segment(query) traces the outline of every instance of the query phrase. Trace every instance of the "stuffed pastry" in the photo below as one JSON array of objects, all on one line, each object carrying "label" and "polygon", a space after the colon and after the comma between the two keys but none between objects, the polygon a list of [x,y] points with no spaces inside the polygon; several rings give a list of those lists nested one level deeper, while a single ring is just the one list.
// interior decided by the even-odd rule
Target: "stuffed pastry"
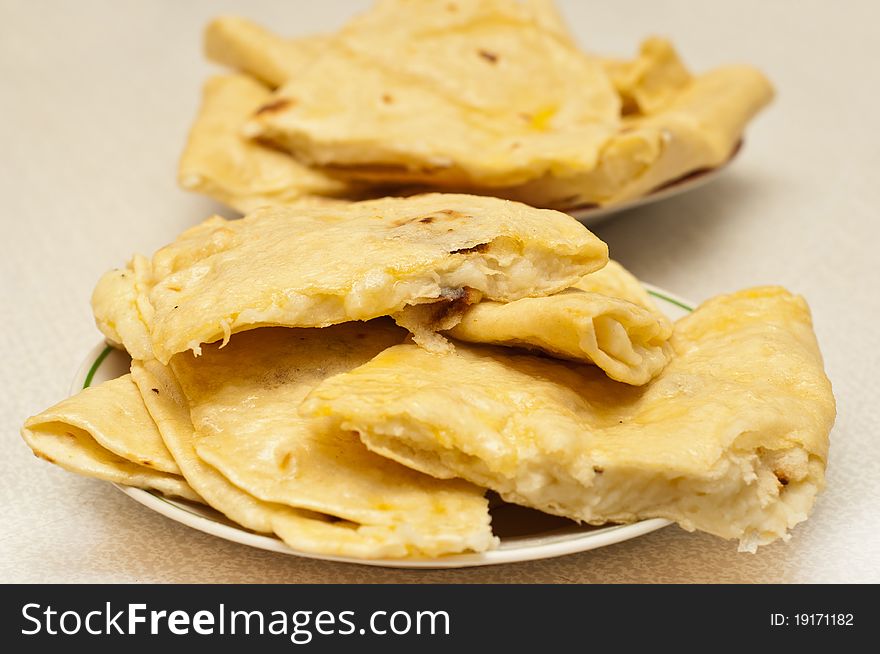
[{"label": "stuffed pastry", "polygon": [[593,168],[601,147],[620,125],[620,100],[601,62],[582,53],[528,5],[508,0],[463,0],[450,9],[447,3],[385,0],[341,29],[312,63],[286,81],[245,127],[246,133],[272,142],[308,162],[342,172],[390,182],[499,187],[522,183],[552,172]]},{"label": "stuffed pastry", "polygon": [[134,364],[133,373],[164,438],[190,484],[215,508],[249,529],[275,533],[293,547],[308,551],[365,558],[439,555],[471,550],[481,551],[495,546],[484,490],[459,480],[437,480],[368,451],[355,434],[343,432],[326,421],[314,421],[298,417],[295,407],[312,388],[328,375],[349,370],[406,337],[406,332],[390,322],[350,323],[322,329],[263,328],[238,335],[225,347],[207,346],[199,359],[187,352],[173,357],[168,367],[152,362]]},{"label": "stuffed pastry", "polygon": [[265,205],[289,204],[304,198],[324,198],[345,197],[354,199],[361,191],[357,186],[331,177],[304,165],[288,155],[244,137],[239,131],[246,119],[269,99],[271,91],[251,77],[239,74],[212,77],[204,86],[202,104],[179,163],[178,182],[185,189],[202,193],[246,213]]},{"label": "stuffed pastry", "polygon": [[357,370],[325,380],[301,405],[303,414],[335,420],[343,430],[356,430],[371,450],[439,478],[460,477],[497,491],[504,499],[593,524],[659,517],[676,521],[683,527],[738,540],[746,551],[787,536],[792,527],[806,518],[823,483],[835,404],[804,300],[777,287],[766,287],[714,298],[677,323],[671,341],[676,355],[660,375],[647,386],[635,387],[613,382],[595,368],[495,348],[458,345],[453,353],[436,354],[405,344],[388,349]]},{"label": "stuffed pastry", "polygon": [[[566,288],[607,262],[607,246],[579,223],[567,215],[491,198],[457,195],[433,194],[403,199],[392,198],[325,207],[313,205],[262,209],[240,220],[228,221],[216,216],[187,231],[153,257],[145,283],[136,285],[135,306],[149,336],[152,355],[165,364],[174,354],[188,350],[199,352],[202,344],[227,339],[234,333],[261,326],[316,327],[392,314],[408,327],[418,320],[407,314],[424,304],[444,307],[447,329],[465,307],[481,299],[511,301],[522,297],[546,295]],[[120,271],[113,271],[98,283],[92,305],[109,313],[97,322],[111,341],[123,337],[113,328],[112,311],[130,312],[130,293],[119,280]],[[107,293],[126,298],[122,305],[106,297]]]},{"label": "stuffed pastry", "polygon": [[550,296],[535,298],[525,298],[508,303],[481,302],[467,308],[456,325],[444,334],[469,342],[513,346],[539,350],[555,357],[595,364],[613,379],[633,385],[645,384],[658,374],[668,362],[672,352],[668,340],[672,332],[672,324],[654,306],[637,280],[617,262],[610,261],[605,267],[584,277],[570,289]]}]

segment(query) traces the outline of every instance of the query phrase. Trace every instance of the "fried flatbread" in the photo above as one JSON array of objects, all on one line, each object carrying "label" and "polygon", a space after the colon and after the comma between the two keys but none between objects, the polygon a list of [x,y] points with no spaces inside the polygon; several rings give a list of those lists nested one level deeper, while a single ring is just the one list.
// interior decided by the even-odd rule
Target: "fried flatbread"
[{"label": "fried flatbread", "polygon": [[[730,66],[694,76],[688,71],[669,40],[653,36],[642,43],[638,56],[629,60],[600,59],[580,53],[551,2],[467,1],[449,4],[387,0],[351,22],[336,35],[286,41],[242,19],[222,18],[209,25],[205,48],[214,60],[246,71],[281,88],[244,127],[245,133],[272,142],[318,169],[332,173],[337,181],[383,186],[396,196],[438,187],[447,191],[493,195],[541,207],[569,210],[586,206],[615,204],[638,197],[696,171],[721,166],[735,153],[747,122],[772,99],[773,89],[762,74],[748,66]],[[341,78],[354,80],[350,85],[335,84]],[[283,204],[283,195],[265,200]]]},{"label": "fried flatbread", "polygon": [[631,60],[603,60],[603,64],[622,100],[622,110],[624,115],[649,115],[658,112],[692,81],[693,77],[685,66],[671,42],[664,38],[652,37],[642,42],[638,56]]},{"label": "fried flatbread", "polygon": [[357,430],[369,449],[440,478],[460,477],[497,491],[507,500],[590,523],[661,517],[726,538],[737,538],[746,551],[788,535],[788,530],[806,518],[824,481],[824,472],[835,405],[804,300],[779,288],[767,286],[713,299],[676,324],[672,342],[676,355],[656,380],[641,388],[613,382],[596,369],[495,348],[458,345],[454,353],[433,354],[405,344],[389,349],[355,371],[326,380],[300,405],[303,414],[335,419],[343,430]]},{"label": "fried flatbread", "polygon": [[[211,21],[205,29],[204,38],[204,50],[208,60],[241,71],[274,88],[299,74],[331,45],[332,37],[328,35],[316,35],[291,39],[283,38],[245,18],[233,16],[222,16]],[[521,19],[526,16],[543,30],[556,35],[559,39],[573,43],[573,38],[552,0],[524,0],[517,9],[516,4],[509,8],[518,13]]]},{"label": "fried flatbread", "polygon": [[215,62],[243,72],[273,88],[281,85],[288,79],[297,75],[305,68],[326,48],[330,37],[314,36],[295,39],[285,39],[244,18],[229,16],[224,16],[213,20],[207,27],[204,34],[204,50],[207,57]]},{"label": "fried flatbread", "polygon": [[152,348],[148,326],[152,317],[152,308],[147,298],[147,294],[151,286],[151,272],[149,260],[140,255],[135,255],[125,268],[110,270],[101,276],[92,294],[91,303],[96,324],[108,343],[114,347],[126,350],[133,359],[152,359]]},{"label": "fried flatbread", "polygon": [[191,129],[188,141],[179,163],[178,180],[182,188],[205,194],[244,213],[252,211],[261,206],[289,204],[307,198],[355,198],[364,191],[361,187],[331,177],[300,163],[289,155],[246,138],[241,133],[241,127],[248,118],[272,96],[270,90],[249,76],[239,74],[212,77],[204,86],[202,105]]},{"label": "fried flatbread", "polygon": [[773,90],[767,79],[756,69],[746,66],[728,66],[697,76],[675,93],[663,96],[664,105],[654,113],[633,115],[606,141],[594,168],[580,173],[552,174],[515,187],[495,190],[497,195],[537,206],[565,209],[582,206],[615,204],[640,196],[693,172],[720,166],[730,159],[738,146],[746,125],[773,98]]},{"label": "fried flatbread", "polygon": [[484,186],[516,185],[556,171],[593,169],[605,140],[615,133],[620,121],[620,100],[600,61],[578,51],[544,10],[509,0],[466,0],[452,4],[385,0],[344,27],[314,61],[280,87],[273,98],[246,127],[247,133],[271,141],[313,164],[330,167],[336,172],[379,178],[386,182]]},{"label": "fried flatbread", "polygon": [[[482,551],[495,545],[484,491],[463,481],[441,481],[369,452],[354,434],[344,433],[324,422],[298,418],[295,406],[321,379],[361,364],[386,347],[400,342],[407,333],[391,323],[350,323],[321,330],[266,328],[239,335],[225,348],[209,346],[198,360],[188,352],[174,357],[167,369],[154,362],[136,365],[132,370],[164,437],[188,480],[213,507],[249,529],[276,533],[291,546],[313,552],[362,557],[434,556],[470,550]],[[159,395],[150,391],[158,385]]]},{"label": "fried flatbread", "polygon": [[[153,356],[166,363],[173,354],[191,349],[198,353],[202,344],[228,338],[233,333],[262,326],[316,327],[395,314],[408,325],[407,310],[414,305],[438,304],[453,318],[479,298],[506,301],[560,291],[607,262],[607,246],[570,216],[497,199],[445,194],[434,194],[402,199],[385,199],[327,207],[310,205],[259,210],[241,220],[227,221],[217,216],[189,230],[153,256],[149,287],[138,289],[137,304],[151,340]],[[93,298],[93,305],[129,311],[132,303],[103,299],[103,291],[116,292],[116,284],[101,282]],[[113,323],[106,315],[97,321],[102,330]],[[122,334],[104,331],[110,340],[125,340]]]},{"label": "fried flatbread", "polygon": [[193,501],[202,501],[180,475],[180,471],[164,444],[130,376],[123,376],[86,389],[27,420],[21,432],[24,439],[37,456],[73,472],[115,483],[151,490]]},{"label": "fried flatbread", "polygon": [[655,309],[636,279],[616,262],[610,261],[605,268],[586,276],[570,289],[548,297],[526,298],[507,303],[481,302],[466,309],[457,325],[445,333],[457,339],[469,342],[513,346],[540,350],[555,357],[596,364],[613,379],[632,385],[644,385],[658,374],[667,363],[672,353],[668,340],[672,332],[672,323]]}]

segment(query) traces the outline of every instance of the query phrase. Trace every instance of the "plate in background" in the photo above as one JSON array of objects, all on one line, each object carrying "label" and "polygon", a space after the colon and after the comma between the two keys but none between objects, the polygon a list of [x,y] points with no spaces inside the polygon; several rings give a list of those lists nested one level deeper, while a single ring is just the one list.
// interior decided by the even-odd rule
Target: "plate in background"
[{"label": "plate in background", "polygon": [[597,206],[572,209],[565,211],[587,226],[598,224],[613,214],[660,201],[697,189],[716,179],[736,158],[742,150],[742,142],[740,142],[726,161],[717,167],[695,171],[668,183],[652,191],[646,195],[609,206]]}]

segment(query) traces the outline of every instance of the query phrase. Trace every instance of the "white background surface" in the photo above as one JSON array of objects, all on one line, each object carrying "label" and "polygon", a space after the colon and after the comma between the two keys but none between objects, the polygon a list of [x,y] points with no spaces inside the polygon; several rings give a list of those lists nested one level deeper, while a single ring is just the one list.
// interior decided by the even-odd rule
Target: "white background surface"
[{"label": "white background surface", "polygon": [[291,35],[332,29],[367,2],[232,1],[1,1],[0,9],[0,113],[2,232],[0,239],[3,383],[0,488],[4,513],[0,544],[0,581],[213,582],[258,581],[629,582],[880,582],[880,412],[878,395],[880,299],[880,143],[876,123],[880,93],[879,3],[736,0],[722,2],[623,0],[562,3],[565,12],[584,47],[607,54],[631,55],[641,37],[654,33],[671,36],[695,71],[738,60],[760,66],[778,86],[778,99],[751,127],[741,159],[716,182],[691,194],[622,215],[595,229],[615,256],[642,278],[695,300],[755,284],[779,283],[805,295],[813,309],[816,329],[838,401],[839,416],[832,438],[827,491],[820,497],[811,520],[797,528],[791,541],[766,547],[755,555],[738,554],[734,544],[671,527],[627,543],[554,560],[466,571],[413,572],[318,562],[253,550],[204,535],[156,515],[104,483],[75,476],[34,458],[17,434],[22,420],[62,398],[81,359],[99,338],[87,303],[94,283],[104,270],[121,264],[135,251],[147,254],[221,207],[175,188],[176,161],[198,101],[200,85],[211,69],[200,54],[200,31],[209,18],[222,12],[243,14]]}]

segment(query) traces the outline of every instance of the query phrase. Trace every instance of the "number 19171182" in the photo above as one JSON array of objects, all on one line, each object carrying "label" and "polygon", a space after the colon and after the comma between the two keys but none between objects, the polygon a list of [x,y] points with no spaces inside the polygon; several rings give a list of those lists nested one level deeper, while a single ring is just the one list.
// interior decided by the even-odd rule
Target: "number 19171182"
[{"label": "number 19171182", "polygon": [[780,613],[772,613],[770,617],[770,622],[771,626],[792,626],[839,627],[854,626],[854,614],[850,613],[797,613],[791,616]]}]

